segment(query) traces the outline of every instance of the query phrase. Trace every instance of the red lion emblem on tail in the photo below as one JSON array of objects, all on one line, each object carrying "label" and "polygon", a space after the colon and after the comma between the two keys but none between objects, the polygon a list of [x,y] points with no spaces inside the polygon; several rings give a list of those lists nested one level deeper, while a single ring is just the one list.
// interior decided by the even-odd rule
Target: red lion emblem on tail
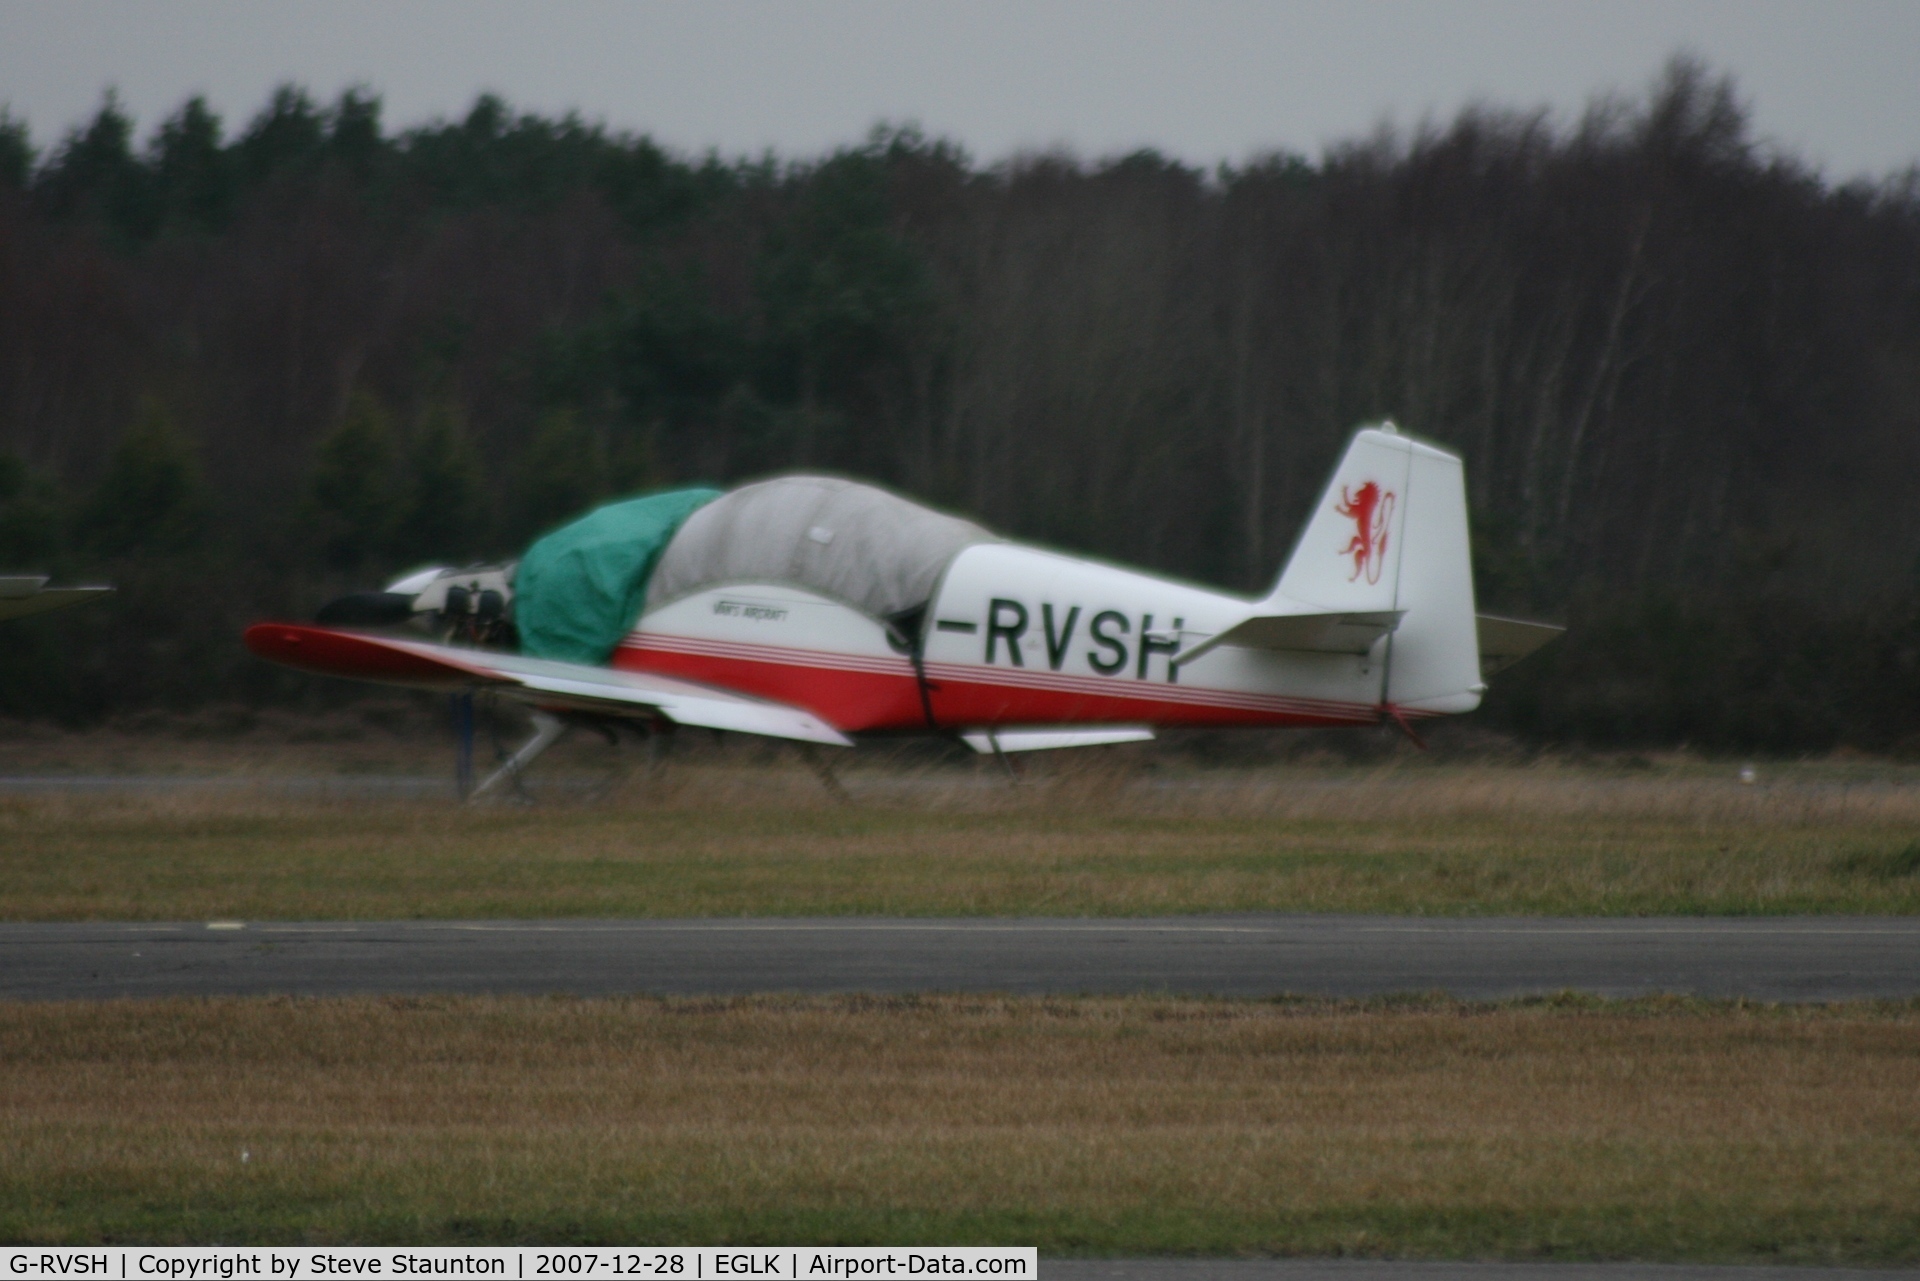
[{"label": "red lion emblem on tail", "polygon": [[1338,515],[1352,519],[1358,530],[1340,554],[1353,556],[1354,568],[1349,580],[1354,581],[1364,575],[1368,584],[1376,584],[1380,577],[1388,542],[1388,535],[1396,497],[1391,491],[1383,492],[1376,482],[1368,481],[1350,495],[1347,486],[1342,486],[1341,499],[1335,509]]}]

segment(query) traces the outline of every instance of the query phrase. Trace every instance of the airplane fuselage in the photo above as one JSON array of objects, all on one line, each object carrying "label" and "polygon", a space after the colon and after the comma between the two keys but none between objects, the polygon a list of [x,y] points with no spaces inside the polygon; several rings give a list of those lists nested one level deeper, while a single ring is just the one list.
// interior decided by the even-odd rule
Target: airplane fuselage
[{"label": "airplane fuselage", "polygon": [[848,733],[905,732],[990,726],[1125,722],[1159,726],[1344,725],[1378,720],[1383,702],[1383,642],[1369,654],[1286,653],[1221,645],[1186,663],[1181,655],[1247,615],[1247,599],[1009,542],[971,546],[955,559],[920,624],[919,657],[879,620],[804,589],[775,584],[741,584],[709,589],[649,609],[610,659],[616,669],[679,676],[806,708]]}]

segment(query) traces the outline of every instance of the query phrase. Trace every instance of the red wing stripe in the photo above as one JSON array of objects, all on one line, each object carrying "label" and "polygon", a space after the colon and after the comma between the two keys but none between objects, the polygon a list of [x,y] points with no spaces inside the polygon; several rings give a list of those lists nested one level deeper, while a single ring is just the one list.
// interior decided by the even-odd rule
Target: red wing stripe
[{"label": "red wing stripe", "polygon": [[509,680],[478,662],[466,662],[430,651],[423,652],[401,641],[298,624],[262,623],[248,627],[243,640],[250,651],[263,658],[314,673],[398,684],[458,687],[480,682],[501,683]]}]

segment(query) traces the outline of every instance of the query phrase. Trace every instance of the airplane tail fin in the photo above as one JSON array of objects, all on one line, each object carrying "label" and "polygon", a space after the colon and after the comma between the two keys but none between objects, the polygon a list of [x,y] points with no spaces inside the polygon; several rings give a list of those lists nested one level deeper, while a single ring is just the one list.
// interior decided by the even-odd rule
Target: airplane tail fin
[{"label": "airplane tail fin", "polygon": [[1463,469],[1459,457],[1401,435],[1390,423],[1357,431],[1265,604],[1276,614],[1314,610],[1346,614],[1395,615],[1398,621],[1372,649],[1382,668],[1382,705],[1413,714],[1466,712],[1477,706],[1484,689],[1477,636]]}]

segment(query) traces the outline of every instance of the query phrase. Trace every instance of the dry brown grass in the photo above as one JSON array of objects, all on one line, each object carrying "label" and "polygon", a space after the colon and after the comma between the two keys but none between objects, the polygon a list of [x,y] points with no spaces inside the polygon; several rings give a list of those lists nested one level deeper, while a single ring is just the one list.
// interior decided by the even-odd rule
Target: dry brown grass
[{"label": "dry brown grass", "polygon": [[1920,1259],[1920,1006],[1773,1009],[1668,1003],[1281,1005],[1157,999],[937,999],[580,1001],[499,999],[168,1002],[0,1006],[0,1236],[10,1239],[1017,1241],[1054,1251],[1349,1252],[1428,1255],[1873,1260]]},{"label": "dry brown grass", "polygon": [[840,807],[795,762],[683,765],[637,776],[605,802],[463,809],[443,799],[405,802],[289,795],[268,785],[254,789],[0,798],[7,889],[0,915],[14,919],[138,919],[806,914],[1146,914],[1252,910],[1560,914],[1920,912],[1920,785],[1902,776],[1861,777],[1809,768],[1746,787],[1724,772],[1409,766],[1245,772],[1142,772],[1106,764],[1059,767],[1016,790],[984,773],[898,766],[850,773],[856,807]]},{"label": "dry brown grass", "polygon": [[0,776],[115,775],[264,777],[299,775],[406,773],[446,771],[450,761],[450,718],[443,699],[403,696],[373,698],[332,712],[300,712],[215,705],[180,714],[156,710],[131,714],[88,730],[70,730],[46,723],[0,718]]}]

